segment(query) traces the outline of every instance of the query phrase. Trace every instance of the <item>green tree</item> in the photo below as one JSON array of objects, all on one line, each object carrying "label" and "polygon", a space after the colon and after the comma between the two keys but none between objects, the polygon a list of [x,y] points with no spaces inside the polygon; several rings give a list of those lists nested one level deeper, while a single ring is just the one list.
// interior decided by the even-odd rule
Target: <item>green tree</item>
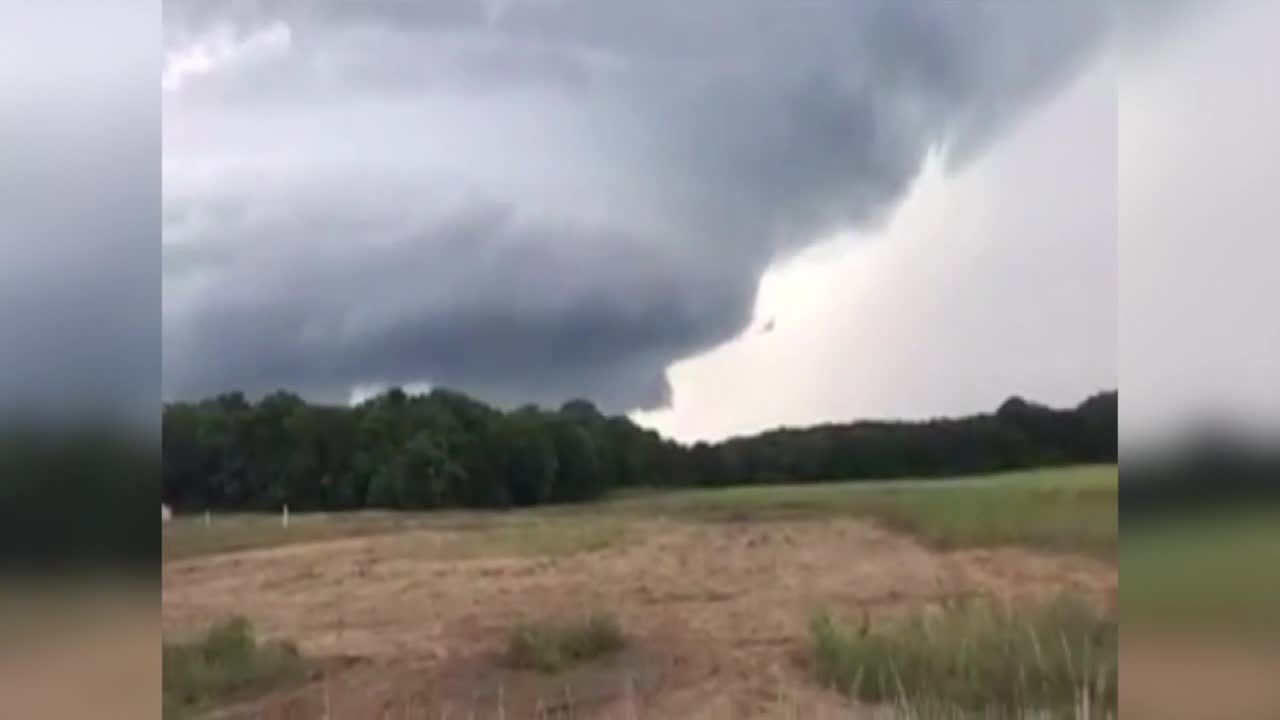
[{"label": "green tree", "polygon": [[955,475],[1057,463],[1115,461],[1118,394],[1100,393],[1069,409],[1055,409],[1013,397],[992,413],[919,422],[866,421],[773,431],[712,444],[682,445],[636,425],[625,417],[607,417],[586,400],[572,400],[553,413],[530,407],[505,413],[456,391],[437,389],[426,395],[412,395],[395,387],[354,407],[311,405],[293,393],[279,390],[251,403],[241,392],[225,393],[199,402],[166,404],[163,411],[161,497],[180,510],[225,509],[276,509],[284,502],[297,509],[379,507],[498,507],[591,499],[615,487],[654,485],[672,486]]},{"label": "green tree", "polygon": [[393,509],[399,507],[399,498],[394,475],[389,468],[383,468],[375,472],[369,481],[367,493],[364,504],[366,507],[375,508]]},{"label": "green tree", "polygon": [[553,433],[557,463],[557,472],[552,499],[559,501],[581,501],[599,497],[607,490],[592,436],[586,428],[561,420],[553,425]]},{"label": "green tree", "polygon": [[524,408],[498,421],[493,440],[493,449],[510,504],[517,506],[529,506],[546,502],[552,497],[558,466],[554,444],[547,429],[547,422],[536,409]]},{"label": "green tree", "polygon": [[443,507],[448,505],[450,489],[456,486],[461,470],[446,453],[440,441],[427,432],[419,432],[406,446],[394,472],[398,507],[405,508],[426,509]]}]

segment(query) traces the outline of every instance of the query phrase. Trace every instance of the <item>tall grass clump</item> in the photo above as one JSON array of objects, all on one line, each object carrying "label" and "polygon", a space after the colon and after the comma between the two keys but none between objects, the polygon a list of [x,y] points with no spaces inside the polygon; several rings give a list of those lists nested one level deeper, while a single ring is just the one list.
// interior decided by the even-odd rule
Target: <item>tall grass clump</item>
[{"label": "tall grass clump", "polygon": [[541,621],[522,622],[512,629],[508,638],[507,660],[514,667],[550,673],[559,671],[571,665],[614,653],[623,647],[625,640],[620,624],[613,615],[602,613],[595,613],[580,619],[563,622]]},{"label": "tall grass clump", "polygon": [[213,626],[200,640],[187,643],[164,643],[162,651],[163,712],[166,719],[183,717],[223,702],[271,689],[285,683],[298,681],[306,677],[307,665],[294,646],[288,643],[263,643],[256,639],[251,624],[243,618],[234,618]]},{"label": "tall grass clump", "polygon": [[1099,616],[1089,603],[1065,595],[1037,609],[1022,612],[986,602],[953,603],[935,613],[915,615],[890,626],[873,630],[865,623],[856,628],[840,624],[828,614],[820,613],[812,620],[813,666],[820,681],[850,696],[873,703],[892,704],[907,717],[985,717],[1018,718],[1043,712],[1052,717],[1084,718],[1114,716],[1117,704],[1118,624]]}]

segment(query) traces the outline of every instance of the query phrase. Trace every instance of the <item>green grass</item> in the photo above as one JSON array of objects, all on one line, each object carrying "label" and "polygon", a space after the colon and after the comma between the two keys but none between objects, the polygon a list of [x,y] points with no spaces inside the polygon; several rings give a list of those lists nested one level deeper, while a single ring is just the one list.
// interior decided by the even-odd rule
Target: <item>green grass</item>
[{"label": "green grass", "polygon": [[[163,539],[165,560],[172,561],[223,553],[312,542],[398,533],[411,548],[416,548],[436,559],[459,560],[490,556],[539,556],[556,557],[604,549],[624,542],[628,535],[628,524],[615,517],[594,518],[583,515],[580,507],[571,523],[530,510],[507,513],[487,512],[441,512],[401,513],[372,511],[294,515],[285,529],[277,516],[245,514],[214,516],[207,527],[202,518],[183,518],[165,527]],[[428,530],[453,532],[446,542],[436,543],[417,532]]]},{"label": "green grass", "polygon": [[942,548],[1006,545],[1021,545],[1050,550],[1082,551],[1111,556],[1116,552],[1118,533],[1117,493],[1118,471],[1114,465],[1044,469],[965,478],[759,486],[684,491],[627,497],[606,505],[605,510],[718,520],[766,521],[773,519],[805,519],[848,516],[867,517],[916,536],[929,545]]},{"label": "green grass", "polygon": [[293,544],[399,532],[430,527],[466,526],[475,513],[400,513],[384,511],[351,511],[349,512],[292,514],[288,528],[282,526],[280,515],[275,513],[250,513],[212,514],[207,526],[202,515],[179,516],[163,527],[162,540],[164,559],[169,561],[201,556]]},{"label": "green grass", "polygon": [[611,614],[596,613],[581,619],[564,622],[542,621],[522,622],[512,629],[508,638],[506,659],[514,667],[548,673],[557,672],[575,664],[612,654],[623,647],[625,640],[619,623]]},{"label": "green grass", "polygon": [[198,641],[186,643],[164,643],[162,651],[162,692],[163,716],[168,720],[188,717],[219,704],[250,696],[287,684],[302,681],[307,676],[308,664],[291,644],[283,643],[261,643],[255,638],[252,626],[242,618],[235,618],[214,626]]},{"label": "green grass", "polygon": [[848,695],[872,703],[893,704],[904,717],[1022,717],[1035,712],[1047,712],[1053,717],[1113,716],[1117,705],[1118,625],[1099,617],[1088,603],[1065,596],[1041,608],[1021,612],[978,602],[952,604],[935,615],[917,615],[890,627],[873,630],[843,626],[826,614],[817,615],[811,625],[813,669],[819,681]]},{"label": "green grass", "polygon": [[1121,573],[1120,602],[1122,617],[1138,626],[1174,627],[1186,630],[1197,629],[1238,631],[1254,636],[1276,639],[1275,609],[1280,606],[1280,546],[1280,508],[1264,504],[1258,507],[1226,509],[1126,525],[1125,537],[1120,550]]},{"label": "green grass", "polygon": [[629,521],[660,516],[693,522],[798,520],[862,516],[914,535],[935,548],[1016,545],[1114,556],[1117,545],[1117,468],[1113,465],[1057,468],[948,479],[840,482],[621,493],[599,502],[504,512],[451,511],[408,513],[373,511],[293,515],[288,529],[281,527],[279,516],[268,514],[215,515],[207,528],[201,517],[180,517],[163,528],[163,544],[165,560],[295,543],[428,529],[469,531],[443,551],[447,557],[471,557],[484,554],[559,555],[606,548],[627,540]]}]

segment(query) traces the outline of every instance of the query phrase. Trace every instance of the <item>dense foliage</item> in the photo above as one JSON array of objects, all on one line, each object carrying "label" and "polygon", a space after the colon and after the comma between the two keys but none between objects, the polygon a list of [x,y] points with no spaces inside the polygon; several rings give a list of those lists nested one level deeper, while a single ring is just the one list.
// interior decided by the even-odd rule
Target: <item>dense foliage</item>
[{"label": "dense foliage", "polygon": [[44,422],[27,417],[4,417],[0,425],[0,571],[62,579],[70,573],[103,573],[117,578],[123,570],[135,579],[155,579],[160,555],[153,502],[160,484],[157,441],[154,429],[132,427],[113,418],[93,416],[77,422]]},{"label": "dense foliage", "polygon": [[714,444],[681,445],[620,417],[605,417],[590,403],[578,399],[553,412],[529,406],[505,413],[457,392],[439,389],[420,396],[393,389],[354,407],[316,406],[282,390],[252,402],[236,392],[197,402],[166,405],[163,417],[163,499],[177,510],[273,509],[285,504],[297,510],[376,508],[510,507],[592,499],[613,488],[645,486],[696,486],[971,474],[1034,466],[1116,461],[1117,393],[1096,394],[1073,409],[1058,410],[1012,398],[992,414],[918,422],[862,422],[780,430]]}]

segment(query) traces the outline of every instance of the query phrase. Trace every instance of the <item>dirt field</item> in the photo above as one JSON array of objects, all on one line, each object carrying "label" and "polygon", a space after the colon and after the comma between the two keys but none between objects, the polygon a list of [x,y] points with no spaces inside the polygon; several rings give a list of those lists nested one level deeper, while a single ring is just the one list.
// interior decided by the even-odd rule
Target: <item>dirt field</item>
[{"label": "dirt field", "polygon": [[[327,703],[329,717],[598,717],[701,718],[873,716],[814,685],[803,665],[810,618],[819,607],[875,624],[899,614],[935,607],[943,597],[982,595],[1018,604],[1069,589],[1114,609],[1118,582],[1115,564],[1093,557],[1009,548],[936,551],[861,518],[744,523],[618,518],[588,532],[580,547],[551,544],[540,550],[536,534],[513,535],[490,543],[491,530],[419,530],[179,560],[165,564],[163,622],[167,640],[191,636],[219,618],[246,615],[265,636],[292,639],[308,657],[351,658],[325,680],[226,714],[230,717],[322,717]],[[505,669],[498,660],[508,629],[519,620],[576,614],[603,608],[617,615],[632,643],[611,661],[549,678]],[[549,519],[547,525],[577,521]]]}]

